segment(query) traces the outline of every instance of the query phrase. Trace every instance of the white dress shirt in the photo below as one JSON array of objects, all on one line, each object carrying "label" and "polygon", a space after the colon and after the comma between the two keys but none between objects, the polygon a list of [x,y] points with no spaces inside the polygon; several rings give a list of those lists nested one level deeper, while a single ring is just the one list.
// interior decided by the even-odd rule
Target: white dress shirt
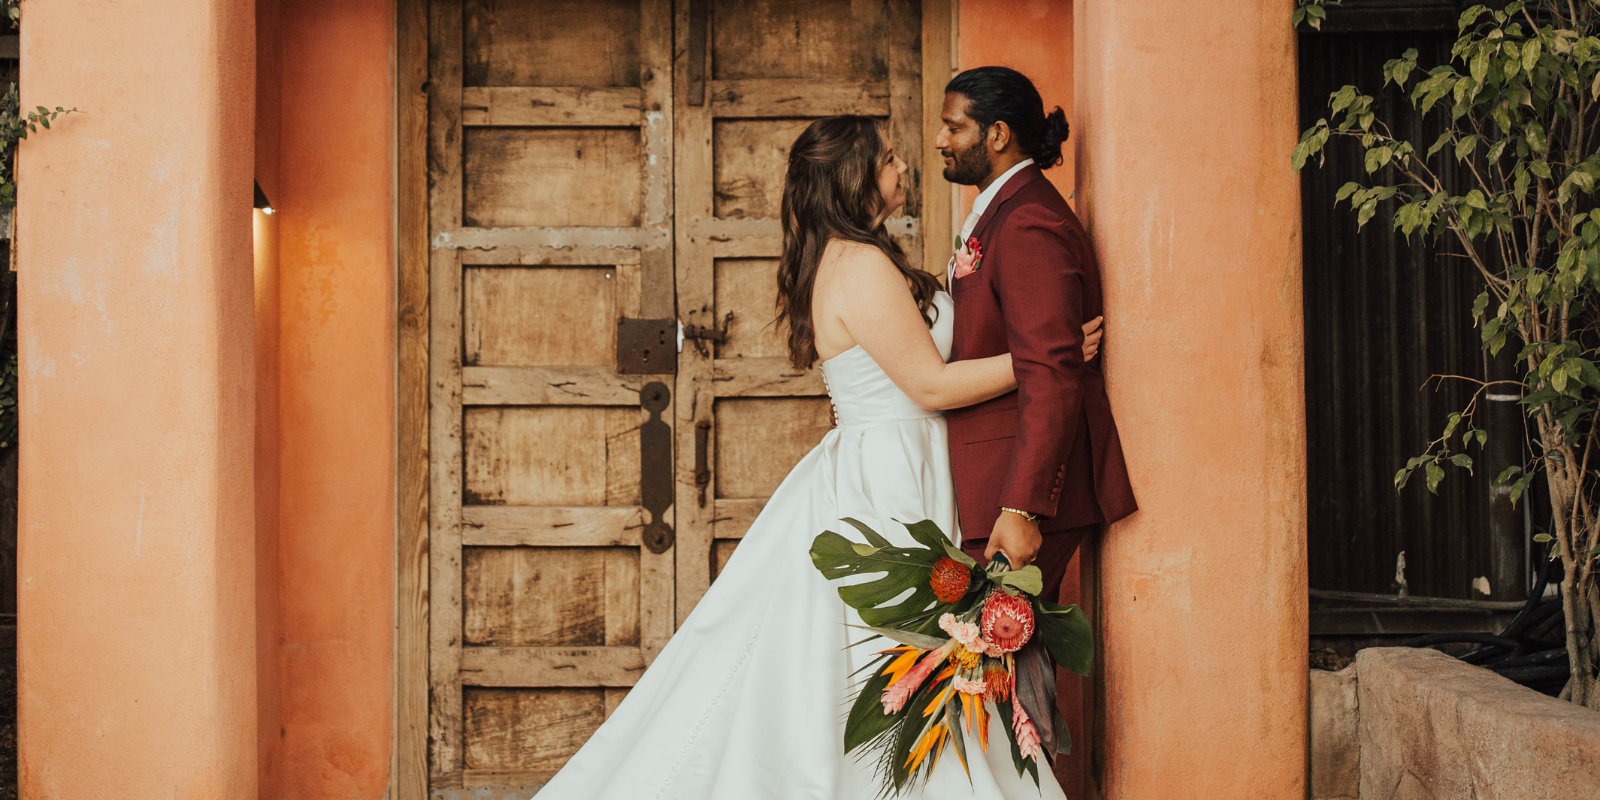
[{"label": "white dress shirt", "polygon": [[[961,228],[959,241],[964,244],[971,236],[976,225],[1005,184],[1024,168],[1035,163],[1032,158],[1027,158],[1010,168],[983,190],[979,193]],[[947,286],[952,286],[954,278],[954,255],[953,253],[947,268]]]}]

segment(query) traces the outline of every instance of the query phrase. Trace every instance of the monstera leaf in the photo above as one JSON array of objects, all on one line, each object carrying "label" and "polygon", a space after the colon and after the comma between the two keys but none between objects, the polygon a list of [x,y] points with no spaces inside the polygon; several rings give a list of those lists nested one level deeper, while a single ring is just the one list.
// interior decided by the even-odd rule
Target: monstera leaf
[{"label": "monstera leaf", "polygon": [[[834,531],[826,531],[816,537],[810,552],[814,564],[828,580],[836,580],[854,575],[882,573],[882,577],[838,588],[839,594],[845,603],[858,611],[863,621],[870,626],[881,626],[925,611],[937,600],[929,581],[933,563],[947,552],[940,540],[948,541],[934,523],[926,521],[905,526],[922,547],[897,547],[868,526],[854,519],[846,518],[847,522],[861,532],[868,543],[853,542]],[[904,595],[910,589],[911,595],[892,605],[883,605]]]},{"label": "monstera leaf", "polygon": [[1081,676],[1087,676],[1091,670],[1094,654],[1094,645],[1091,627],[1085,615],[1077,605],[1065,607],[1040,600],[1037,604],[1036,622],[1038,634],[1048,648],[1051,657],[1058,665],[1071,670]]}]

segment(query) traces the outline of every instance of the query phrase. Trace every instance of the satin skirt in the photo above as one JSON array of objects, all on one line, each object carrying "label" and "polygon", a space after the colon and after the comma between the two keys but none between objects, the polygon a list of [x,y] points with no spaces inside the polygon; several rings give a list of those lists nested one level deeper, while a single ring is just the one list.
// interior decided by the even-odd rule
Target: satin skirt
[{"label": "satin skirt", "polygon": [[[933,520],[949,533],[957,529],[945,421],[939,417],[853,425],[835,429],[787,475],[703,598],[611,716],[538,795],[539,800],[867,800],[880,796],[882,783],[873,766],[843,752],[843,724],[857,677],[851,674],[889,643],[846,625],[861,622],[810,562],[809,547],[817,534],[830,529],[860,541],[861,536],[840,518],[856,517],[899,545],[914,542],[898,521]],[[949,745],[929,781],[908,796],[940,800],[948,798],[1065,798],[1047,764],[1040,763],[1041,788],[1015,771],[1002,725],[992,719],[987,754],[968,736],[970,780]]]}]

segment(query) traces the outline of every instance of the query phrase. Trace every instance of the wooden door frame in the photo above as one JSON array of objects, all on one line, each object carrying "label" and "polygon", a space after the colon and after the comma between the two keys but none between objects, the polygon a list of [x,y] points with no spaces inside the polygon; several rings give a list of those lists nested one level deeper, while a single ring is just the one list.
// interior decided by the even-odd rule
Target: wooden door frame
[{"label": "wooden door frame", "polygon": [[[429,723],[429,372],[428,113],[426,87],[428,76],[428,0],[396,0],[395,60],[396,64],[394,235],[396,258],[396,441],[395,578],[392,748],[390,795],[393,800],[427,800],[430,792],[427,739]],[[921,157],[925,268],[939,275],[947,258],[938,242],[950,241],[954,227],[954,192],[932,179],[944,166],[930,146],[938,130],[945,78],[954,73],[958,0],[922,0],[921,57],[924,151]]]}]

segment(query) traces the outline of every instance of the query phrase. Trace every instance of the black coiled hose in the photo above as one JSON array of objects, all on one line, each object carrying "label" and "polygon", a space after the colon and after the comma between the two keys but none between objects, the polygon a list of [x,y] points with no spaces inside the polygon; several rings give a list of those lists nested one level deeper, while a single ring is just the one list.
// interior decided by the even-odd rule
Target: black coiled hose
[{"label": "black coiled hose", "polygon": [[1564,641],[1547,638],[1554,630],[1564,630],[1564,618],[1560,597],[1547,598],[1543,596],[1551,583],[1559,584],[1562,567],[1560,560],[1550,559],[1546,548],[1535,586],[1523,608],[1499,634],[1468,632],[1430,634],[1414,638],[1403,644],[1409,647],[1429,647],[1444,644],[1474,644],[1479,646],[1460,655],[1460,660],[1487,668],[1514,682],[1552,696],[1559,694],[1571,674]]}]

